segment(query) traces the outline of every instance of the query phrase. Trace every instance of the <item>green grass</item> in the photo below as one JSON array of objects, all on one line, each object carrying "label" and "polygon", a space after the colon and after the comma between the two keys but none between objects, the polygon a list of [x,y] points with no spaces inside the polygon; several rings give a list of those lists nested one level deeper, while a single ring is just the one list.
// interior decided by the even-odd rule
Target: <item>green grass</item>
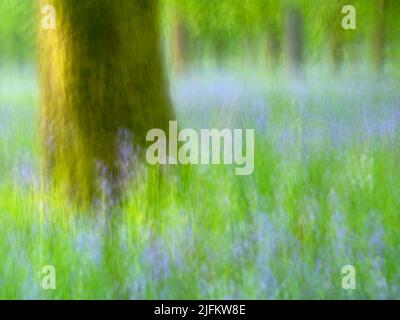
[{"label": "green grass", "polygon": [[[321,72],[311,72],[307,82],[295,84],[281,77],[268,79],[260,72],[222,72],[210,71],[186,76],[173,82],[172,89],[180,124],[196,128],[255,128],[255,170],[252,176],[235,176],[233,166],[181,166],[166,173],[166,184],[160,187],[157,181],[157,169],[144,167],[127,193],[126,199],[120,206],[112,208],[101,198],[91,212],[83,212],[68,204],[57,190],[45,188],[41,179],[38,145],[38,110],[35,72],[28,67],[15,70],[1,70],[0,83],[0,298],[79,299],[109,298],[144,299],[234,298],[253,299],[400,298],[399,246],[400,232],[400,151],[398,139],[399,96],[395,81],[390,76],[380,81],[365,73],[360,75],[349,72],[341,78],[332,78]],[[43,265],[55,265],[57,278],[57,290],[43,290],[40,285]],[[343,290],[341,269],[346,264],[355,265],[357,272],[357,290]]]}]

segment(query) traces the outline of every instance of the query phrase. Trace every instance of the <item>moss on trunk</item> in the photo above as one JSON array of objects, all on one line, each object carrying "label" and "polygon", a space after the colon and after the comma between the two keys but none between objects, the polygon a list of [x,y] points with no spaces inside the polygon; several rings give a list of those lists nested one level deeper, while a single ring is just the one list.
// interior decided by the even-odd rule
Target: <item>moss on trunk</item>
[{"label": "moss on trunk", "polygon": [[[101,180],[105,178],[113,193],[119,192],[123,173],[119,165],[120,143],[121,132],[129,132],[123,135],[129,139],[128,144],[132,146],[144,146],[146,131],[155,127],[167,130],[169,121],[174,116],[168,93],[166,77],[163,67],[160,40],[157,1],[139,0],[122,0],[116,1],[98,0],[73,1],[69,0],[52,0],[51,4],[55,6],[57,15],[56,30],[42,30],[40,37],[40,61],[43,153],[47,173],[77,200],[87,202],[93,200],[100,190]],[[41,0],[42,4],[48,4],[47,0]]]}]

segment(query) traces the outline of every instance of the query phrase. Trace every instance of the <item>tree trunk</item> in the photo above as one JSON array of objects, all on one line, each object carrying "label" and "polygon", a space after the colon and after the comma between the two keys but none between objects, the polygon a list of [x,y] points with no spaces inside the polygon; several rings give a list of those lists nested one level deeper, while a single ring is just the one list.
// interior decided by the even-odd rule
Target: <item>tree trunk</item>
[{"label": "tree trunk", "polygon": [[334,71],[336,73],[338,73],[341,67],[343,59],[343,49],[342,42],[339,35],[338,36],[338,32],[335,32],[332,36],[331,52],[332,60]]},{"label": "tree trunk", "polygon": [[80,202],[90,202],[107,190],[113,195],[119,194],[125,173],[125,164],[139,146],[145,146],[145,135],[150,128],[161,128],[167,132],[168,122],[174,116],[168,93],[167,82],[162,63],[157,1],[133,0],[91,0],[79,1],[53,0],[57,15],[56,30],[42,30],[40,37],[40,64],[43,150],[46,171],[53,180]]},{"label": "tree trunk", "polygon": [[293,75],[297,75],[301,74],[304,55],[303,51],[304,49],[304,39],[303,20],[300,11],[296,8],[288,8],[287,14],[286,29],[286,34],[287,56],[289,69]]},{"label": "tree trunk", "polygon": [[385,4],[386,6],[385,0],[375,0],[375,22],[372,41],[373,45],[373,59],[375,67],[377,72],[381,72],[383,68],[384,64],[385,39],[385,13],[386,15]]},{"label": "tree trunk", "polygon": [[343,60],[343,31],[341,24],[340,16],[338,16],[337,12],[340,12],[340,8],[342,7],[342,2],[335,2],[332,11],[327,19],[327,28],[328,32],[327,36],[330,40],[330,46],[331,56],[334,72],[337,74],[340,70]]},{"label": "tree trunk", "polygon": [[173,60],[176,73],[182,73],[185,69],[186,65],[188,62],[188,46],[189,48],[188,39],[188,31],[185,23],[180,14],[178,9],[176,7],[174,16],[172,40]]},{"label": "tree trunk", "polygon": [[271,28],[272,29],[268,29],[267,34],[266,40],[267,46],[267,53],[266,53],[268,65],[271,70],[275,70],[277,67],[279,62],[280,46],[280,42],[279,38],[278,33],[277,31]]},{"label": "tree trunk", "polygon": [[226,61],[226,50],[227,42],[224,38],[221,32],[218,32],[218,33],[213,42],[213,46],[215,59],[217,69],[218,68],[222,68],[224,65]]}]

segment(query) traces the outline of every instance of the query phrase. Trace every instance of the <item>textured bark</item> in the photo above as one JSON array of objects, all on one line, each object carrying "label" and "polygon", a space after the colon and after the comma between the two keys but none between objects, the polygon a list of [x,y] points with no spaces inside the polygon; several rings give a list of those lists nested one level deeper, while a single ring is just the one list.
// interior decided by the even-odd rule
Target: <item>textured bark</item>
[{"label": "textured bark", "polygon": [[[101,185],[105,179],[113,193],[118,193],[124,173],[120,166],[121,136],[124,140],[124,148],[144,146],[146,132],[152,128],[161,128],[167,132],[168,122],[173,116],[162,59],[158,21],[157,1],[139,0],[121,0],[117,1],[99,0],[74,1],[70,0],[52,0],[51,4],[55,6],[57,14],[57,23],[56,30],[42,30],[40,37],[40,61],[43,152],[45,161],[45,170],[52,179],[76,199],[85,202],[92,201],[99,193]],[[43,5],[49,1],[41,0]]]}]

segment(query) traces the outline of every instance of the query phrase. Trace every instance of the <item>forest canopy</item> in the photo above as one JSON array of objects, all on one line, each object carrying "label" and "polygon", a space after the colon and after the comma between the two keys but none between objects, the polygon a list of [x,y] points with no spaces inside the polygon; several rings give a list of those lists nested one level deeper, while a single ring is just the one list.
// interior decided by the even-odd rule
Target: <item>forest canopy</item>
[{"label": "forest canopy", "polygon": [[[374,58],[377,36],[385,40],[382,44],[386,61],[399,60],[400,54],[399,42],[400,28],[397,15],[400,10],[400,2],[395,0],[353,0],[349,2],[341,0],[326,1],[322,0],[301,0],[297,1],[283,0],[163,0],[159,1],[161,9],[163,37],[167,59],[173,59],[178,65],[197,63],[201,63],[205,60],[220,62],[236,61],[245,57],[254,63],[275,63],[282,60],[285,53],[286,30],[285,18],[290,8],[296,8],[301,16],[304,32],[304,56],[306,62],[325,61],[329,62],[336,59],[366,61]],[[2,18],[0,22],[0,61],[33,61],[35,57],[36,39],[34,35],[37,22],[37,16],[40,12],[34,1],[2,0],[0,4],[0,14]],[[343,30],[340,26],[343,15],[340,10],[346,4],[354,5],[357,13],[357,30]],[[383,13],[376,7],[383,2]]]}]

